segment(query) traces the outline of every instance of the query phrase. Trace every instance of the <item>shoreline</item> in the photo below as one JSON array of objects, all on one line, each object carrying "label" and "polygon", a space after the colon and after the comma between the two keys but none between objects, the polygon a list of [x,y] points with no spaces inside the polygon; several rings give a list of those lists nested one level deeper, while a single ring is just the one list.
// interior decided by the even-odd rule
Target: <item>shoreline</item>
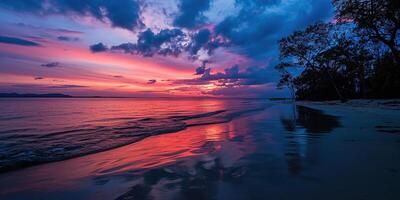
[{"label": "shoreline", "polygon": [[324,111],[331,114],[345,114],[350,115],[354,112],[359,112],[377,115],[382,116],[389,115],[393,117],[398,117],[400,120],[400,99],[376,100],[371,100],[358,99],[354,100],[349,100],[348,102],[342,103],[339,101],[317,101],[319,102],[311,101],[296,101],[296,105],[305,106],[310,108],[317,109]]},{"label": "shoreline", "polygon": [[400,99],[352,99],[345,102],[343,103],[338,100],[326,101],[296,101],[296,103],[305,105],[316,106],[329,106],[340,106],[347,107],[362,108],[369,109],[373,108],[391,110],[400,110]]}]

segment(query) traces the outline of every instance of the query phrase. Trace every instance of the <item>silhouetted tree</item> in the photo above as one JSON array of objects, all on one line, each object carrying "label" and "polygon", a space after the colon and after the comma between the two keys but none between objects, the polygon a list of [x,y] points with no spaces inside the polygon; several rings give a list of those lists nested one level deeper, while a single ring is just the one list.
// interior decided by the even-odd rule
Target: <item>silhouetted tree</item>
[{"label": "silhouetted tree", "polygon": [[340,73],[344,82],[341,82],[341,85],[345,87],[342,90],[346,93],[348,97],[352,97],[357,96],[364,98],[366,97],[366,79],[368,76],[368,72],[372,66],[373,56],[371,51],[366,44],[362,43],[364,42],[358,38],[353,34],[349,34],[347,30],[353,30],[352,28],[339,26],[337,24],[336,29],[336,37],[334,38],[336,41],[336,45],[331,47],[331,48],[323,53],[322,56],[325,60],[329,60],[330,64],[337,67],[330,67],[336,71],[331,73]]},{"label": "silhouetted tree", "polygon": [[336,9],[336,18],[339,23],[355,23],[359,33],[367,40],[374,42],[379,42],[386,46],[390,50],[398,66],[400,63],[399,33],[400,25],[400,0],[333,0],[333,3]]},{"label": "silhouetted tree", "polygon": [[292,100],[295,101],[296,99],[296,88],[294,82],[294,77],[287,71],[286,71],[284,67],[280,67],[279,65],[275,68],[279,70],[281,74],[281,78],[278,83],[277,85],[278,89],[282,89],[285,87],[287,87],[289,90]]},{"label": "silhouetted tree", "polygon": [[335,34],[331,34],[331,29],[334,24],[322,23],[317,23],[308,27],[303,31],[296,31],[291,35],[280,40],[280,59],[281,63],[277,65],[277,69],[281,69],[293,67],[303,67],[305,71],[322,72],[326,74],[329,81],[335,90],[339,98],[343,101],[346,101],[340,90],[331,73],[333,68],[337,67],[328,57],[328,53],[333,46],[336,46]]},{"label": "silhouetted tree", "polygon": [[367,81],[370,88],[368,95],[372,98],[400,98],[400,67],[396,66],[390,54],[378,59],[374,64],[374,68],[372,71],[370,76]]},{"label": "silhouetted tree", "polygon": [[[386,0],[333,0],[336,11],[336,21],[331,23],[318,23],[308,26],[304,31],[296,31],[287,37],[280,40],[280,62],[276,67],[281,73],[281,79],[277,87],[288,86],[290,90],[295,92],[295,96],[300,99],[320,100],[339,99],[344,101],[348,98],[400,98],[400,49],[399,45],[400,39],[400,11],[399,7],[400,1]],[[290,68],[301,68],[301,73],[294,76],[288,72]]]}]

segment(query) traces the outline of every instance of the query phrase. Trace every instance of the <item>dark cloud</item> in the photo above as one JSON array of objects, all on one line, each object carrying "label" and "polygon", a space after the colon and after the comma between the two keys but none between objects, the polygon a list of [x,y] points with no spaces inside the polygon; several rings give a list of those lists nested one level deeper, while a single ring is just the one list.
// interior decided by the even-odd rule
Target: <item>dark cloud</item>
[{"label": "dark cloud", "polygon": [[124,78],[124,76],[118,75],[114,75],[111,77],[118,78]]},{"label": "dark cloud", "polygon": [[190,55],[193,59],[197,59],[197,56],[200,49],[206,50],[205,51],[210,55],[212,54],[213,50],[219,47],[224,46],[228,46],[228,42],[225,41],[218,37],[208,29],[202,29],[193,34],[192,36],[190,41],[191,41],[187,47],[187,50]]},{"label": "dark cloud", "polygon": [[103,1],[104,3],[103,7],[107,8],[107,13],[105,17],[106,17],[112,22],[113,26],[133,30],[131,29],[140,28],[144,26],[144,25],[140,17],[140,6],[137,0],[124,0],[112,1],[106,0],[108,1]]},{"label": "dark cloud", "polygon": [[130,43],[125,43],[112,47],[111,50],[118,51],[122,51],[125,53],[135,54],[142,55],[146,57],[150,57],[156,54],[167,56],[165,55],[169,55],[177,56],[181,53],[182,49],[181,43],[185,35],[181,30],[177,29],[162,29],[159,33],[155,34],[152,30],[148,29],[140,33],[139,33],[137,42],[136,44]]},{"label": "dark cloud", "polygon": [[205,19],[203,12],[207,11],[210,8],[211,0],[180,0],[179,7],[179,12],[174,20],[174,25],[180,27],[188,28],[192,28],[202,23],[204,23]]},{"label": "dark cloud", "polygon": [[217,86],[222,87],[232,87],[248,85],[261,85],[273,82],[271,74],[274,70],[267,67],[248,67],[242,70],[236,65],[226,69],[222,72],[212,73],[212,70],[210,68],[206,68],[204,64],[196,69],[196,75],[199,75],[200,77],[192,79],[183,79],[174,81],[175,84],[200,85],[206,85],[212,83]]},{"label": "dark cloud", "polygon": [[[136,51],[136,44],[130,43],[124,43],[116,46],[112,46],[111,49],[111,50],[116,51],[123,51],[125,53],[130,54],[134,54]],[[107,48],[104,49],[107,50]]]},{"label": "dark cloud", "polygon": [[205,44],[209,42],[211,36],[211,32],[207,29],[203,29],[199,31],[194,35],[192,42],[189,47],[190,49],[190,54],[195,55]]},{"label": "dark cloud", "polygon": [[[170,52],[175,52],[175,47],[173,46],[179,44],[180,40],[180,37],[184,36],[184,34],[181,30],[177,29],[167,29],[161,30],[158,34],[154,34],[150,29],[147,29],[146,31],[139,34],[137,44],[137,51],[142,53],[141,54],[145,56],[149,55],[150,56],[156,52],[166,52],[161,49],[169,49],[172,51]],[[161,44],[166,46],[165,48],[161,48]]]},{"label": "dark cloud", "polygon": [[28,12],[37,12],[41,11],[44,7],[44,2],[41,0],[4,0],[0,1],[0,6],[5,8],[12,9],[17,11]]},{"label": "dark cloud", "polygon": [[107,51],[108,49],[108,47],[102,43],[98,43],[90,46],[90,50],[94,53]]},{"label": "dark cloud", "polygon": [[229,87],[219,88],[212,90],[207,91],[203,91],[202,94],[208,95],[219,96],[240,97],[253,98],[258,98],[276,96],[285,96],[286,94],[282,91],[278,91],[274,88],[276,88],[273,84],[269,84],[263,87],[255,87],[247,85],[240,87],[234,87],[236,88]]},{"label": "dark cloud", "polygon": [[18,12],[25,12],[39,15],[60,14],[68,15],[91,16],[101,21],[109,20],[112,26],[131,30],[144,27],[140,15],[141,9],[138,0],[120,0],[116,1],[102,0],[49,0],[45,1],[41,0],[2,0],[0,3],[0,7],[14,10]]},{"label": "dark cloud", "polygon": [[[217,25],[215,29],[216,33],[229,40],[232,45],[238,47],[236,50],[240,53],[255,58],[262,58],[277,52],[277,41],[281,38],[289,34],[295,30],[301,29],[310,24],[320,20],[324,20],[332,16],[332,8],[330,0],[312,0],[300,1],[290,6],[288,6],[286,1],[276,0],[237,0],[237,6],[241,9],[237,15],[229,16]],[[268,12],[272,5],[286,10],[284,12]],[[300,9],[304,7],[308,9]]]},{"label": "dark cloud", "polygon": [[35,77],[34,80],[41,80],[45,78],[42,77]]},{"label": "dark cloud", "polygon": [[41,64],[42,67],[46,67],[51,68],[57,67],[61,64],[58,62],[53,62],[49,63]]},{"label": "dark cloud", "polygon": [[57,39],[61,41],[65,41],[68,42],[73,41],[77,41],[80,39],[76,37],[61,36],[58,36]]},{"label": "dark cloud", "polygon": [[200,75],[205,73],[206,71],[206,67],[205,66],[201,66],[197,68],[196,67],[196,71],[195,75]]},{"label": "dark cloud", "polygon": [[[124,43],[111,47],[111,51],[118,51],[129,54],[141,55],[145,57],[151,57],[155,55],[170,56],[179,56],[182,52],[187,52],[191,59],[197,59],[198,53],[201,48],[211,55],[213,50],[221,46],[227,46],[227,42],[219,38],[208,29],[202,29],[191,34],[185,34],[182,30],[174,28],[176,29],[163,29],[158,33],[154,33],[151,28],[139,33],[136,43]],[[107,51],[108,49],[103,43],[99,43],[89,47],[93,52]]]},{"label": "dark cloud", "polygon": [[0,43],[4,43],[17,45],[26,46],[40,46],[40,44],[29,40],[13,37],[1,36],[0,36]]},{"label": "dark cloud", "polygon": [[173,92],[171,93],[176,92],[199,92],[199,88],[198,87],[190,86],[182,86],[184,87],[179,87],[171,89],[168,89],[167,92]]},{"label": "dark cloud", "polygon": [[83,34],[83,32],[74,30],[62,29],[49,29],[55,31],[56,31],[60,33],[71,34],[76,34],[80,35],[78,34]]},{"label": "dark cloud", "polygon": [[46,88],[55,89],[65,89],[80,88],[85,88],[88,86],[78,85],[67,84],[65,85],[55,85],[49,86]]},{"label": "dark cloud", "polygon": [[[138,33],[138,41],[124,43],[110,47],[110,50],[149,57],[156,55],[169,56],[178,56],[185,52],[194,61],[206,53],[211,56],[215,49],[222,47],[232,47],[227,50],[248,57],[255,59],[264,60],[278,55],[278,41],[292,32],[303,28],[310,24],[320,20],[325,20],[332,16],[332,8],[330,0],[306,0],[302,1],[298,0],[289,2],[280,0],[235,0],[238,11],[229,16],[214,26],[204,26],[205,18],[203,13],[210,8],[211,0],[180,0],[178,7],[179,11],[174,20],[173,24],[179,28],[161,30],[158,34],[149,29]],[[91,47],[93,52],[107,51],[109,49],[104,45],[100,43]]]},{"label": "dark cloud", "polygon": [[[193,92],[200,92],[205,95],[226,96],[235,96],[258,97],[264,97],[276,94],[274,82],[275,81],[271,75],[274,71],[267,67],[259,67],[253,66],[242,69],[236,65],[226,69],[222,72],[212,73],[212,69],[205,66],[206,62],[204,64],[196,69],[196,74],[200,77],[192,79],[188,79],[172,80],[173,84],[184,85],[184,86],[176,88],[170,90],[170,92],[178,91]],[[211,90],[202,90],[197,86],[208,85],[211,84],[217,86]]]},{"label": "dark cloud", "polygon": [[256,8],[257,9],[263,9],[270,6],[276,5],[282,2],[282,0],[236,0],[236,3],[242,6],[251,7],[252,9]]},{"label": "dark cloud", "polygon": [[212,81],[218,81],[218,85],[222,86],[226,86],[249,85],[257,85],[269,83],[272,81],[270,76],[271,70],[266,67],[248,67],[244,70],[240,70],[238,65],[226,69],[222,72],[212,74],[210,70],[206,70],[204,74],[200,78],[201,80]]},{"label": "dark cloud", "polygon": [[[197,68],[196,67],[196,71],[195,75],[204,75],[202,74],[206,73],[206,70],[211,70],[212,69],[207,69],[206,66],[206,64],[209,62],[207,61],[203,61],[201,66]],[[207,73],[209,73],[208,71]]]},{"label": "dark cloud", "polygon": [[150,79],[152,80],[148,80],[147,83],[148,84],[154,84],[158,81],[154,79]]}]

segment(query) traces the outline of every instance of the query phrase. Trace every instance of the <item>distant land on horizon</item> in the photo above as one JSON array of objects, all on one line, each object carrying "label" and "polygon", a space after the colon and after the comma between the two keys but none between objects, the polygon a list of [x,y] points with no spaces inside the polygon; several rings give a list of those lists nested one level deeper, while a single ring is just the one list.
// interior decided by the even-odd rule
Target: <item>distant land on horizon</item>
[{"label": "distant land on horizon", "polygon": [[59,93],[47,93],[43,94],[27,93],[21,93],[23,94],[12,92],[14,93],[0,93],[0,98],[131,98],[129,97],[125,97],[103,96],[75,96]]},{"label": "distant land on horizon", "polygon": [[49,98],[54,97],[74,97],[72,96],[59,93],[54,93],[40,94],[26,93],[22,94],[16,93],[0,93],[0,98],[7,98],[24,97],[45,97]]},{"label": "distant land on horizon", "polygon": [[[43,94],[27,93],[18,93],[12,92],[14,93],[0,93],[0,98],[144,98],[142,97],[131,97],[111,96],[76,96],[68,95],[60,93],[47,93]],[[272,97],[266,97],[265,99],[268,99],[272,101],[285,100],[289,99],[290,98]],[[198,98],[207,98],[226,99],[230,99],[226,97],[195,97]],[[245,99],[263,99],[265,98],[242,98]],[[175,98],[173,97],[156,97],[159,98]],[[145,97],[148,98],[153,98],[151,97]]]}]

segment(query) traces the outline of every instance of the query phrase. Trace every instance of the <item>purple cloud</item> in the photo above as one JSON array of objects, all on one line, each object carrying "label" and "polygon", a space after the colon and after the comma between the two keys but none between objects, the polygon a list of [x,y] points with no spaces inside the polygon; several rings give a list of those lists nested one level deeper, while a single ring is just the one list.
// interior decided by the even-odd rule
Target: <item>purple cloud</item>
[{"label": "purple cloud", "polygon": [[16,45],[25,46],[41,46],[40,44],[33,41],[28,40],[14,37],[0,36],[0,43],[12,44]]},{"label": "purple cloud", "polygon": [[91,0],[79,1],[57,0],[49,0],[45,1],[41,0],[26,0],[22,1],[18,0],[2,0],[0,3],[0,7],[20,12],[38,15],[50,15],[59,14],[77,16],[89,16],[97,19],[103,22],[110,21],[113,27],[118,27],[130,30],[138,29],[144,26],[140,16],[141,10],[141,6],[137,0],[123,0],[113,1]]},{"label": "purple cloud", "polygon": [[152,80],[148,80],[147,83],[148,84],[154,84],[158,81],[154,79],[150,79]]},{"label": "purple cloud", "polygon": [[89,86],[77,85],[68,84],[64,85],[57,85],[49,86],[46,88],[55,89],[64,89],[79,88],[86,88]]},{"label": "purple cloud", "polygon": [[42,64],[39,66],[50,68],[58,67],[60,64],[59,62],[53,62],[49,63]]},{"label": "purple cloud", "polygon": [[91,52],[96,53],[100,52],[104,52],[108,50],[108,47],[102,43],[96,43],[98,44],[91,45],[90,48]]},{"label": "purple cloud", "polygon": [[201,77],[190,79],[180,79],[171,81],[175,84],[190,85],[207,85],[211,83],[221,88],[230,88],[234,87],[263,85],[272,83],[275,80],[270,75],[274,72],[273,69],[269,69],[268,67],[256,67],[254,66],[248,67],[242,70],[236,65],[226,69],[222,72],[212,73],[211,68],[206,68],[204,64],[196,69],[196,75],[199,75]]},{"label": "purple cloud", "polygon": [[179,7],[179,12],[177,16],[174,20],[174,25],[181,27],[188,28],[192,28],[200,24],[204,23],[205,19],[203,12],[207,11],[210,8],[211,0],[180,0],[178,7]]},{"label": "purple cloud", "polygon": [[74,42],[79,41],[79,38],[75,37],[62,36],[58,36],[57,39],[61,41],[65,41],[68,42],[73,41]]},{"label": "purple cloud", "polygon": [[147,30],[139,33],[138,38],[136,44],[130,43],[125,43],[112,47],[111,50],[116,51],[122,51],[125,53],[136,54],[141,55],[145,57],[151,57],[156,54],[161,55],[172,55],[177,56],[181,53],[182,49],[181,42],[183,41],[185,34],[181,30],[177,29],[162,29],[159,33],[155,34],[151,29],[147,29]]}]

